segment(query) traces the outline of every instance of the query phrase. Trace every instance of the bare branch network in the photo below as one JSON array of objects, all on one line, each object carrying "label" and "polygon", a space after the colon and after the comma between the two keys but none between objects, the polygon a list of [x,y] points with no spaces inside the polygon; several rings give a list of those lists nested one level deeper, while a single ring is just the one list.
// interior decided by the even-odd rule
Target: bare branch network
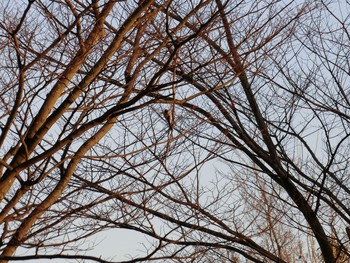
[{"label": "bare branch network", "polygon": [[[5,0],[0,3],[0,262],[61,258],[102,262],[317,262],[336,263],[349,262],[350,224],[350,85],[350,3],[346,1],[159,0],[97,0],[15,1]],[[140,238],[144,249],[126,257],[118,246],[104,255],[95,255],[93,239],[100,233],[107,235],[121,229]],[[122,235],[115,234],[115,240],[123,239]]]}]

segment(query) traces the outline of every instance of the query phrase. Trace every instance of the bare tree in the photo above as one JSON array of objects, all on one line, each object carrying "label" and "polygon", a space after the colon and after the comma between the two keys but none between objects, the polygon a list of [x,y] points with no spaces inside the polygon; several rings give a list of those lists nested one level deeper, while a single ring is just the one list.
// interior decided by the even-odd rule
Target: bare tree
[{"label": "bare tree", "polygon": [[[115,1],[40,1],[5,2],[0,7],[1,105],[0,115],[1,135],[0,220],[2,228],[0,262],[38,258],[70,258],[112,262],[106,259],[86,255],[88,248],[84,242],[98,232],[120,228],[138,232],[148,237],[143,256],[132,257],[129,262],[146,261],[201,262],[346,262],[349,257],[349,237],[345,234],[350,223],[349,198],[349,86],[348,42],[349,6],[347,2],[305,1],[299,4],[292,1],[232,1],[211,0],[191,1],[167,0]],[[15,256],[18,248],[25,248],[34,253],[27,256]]]}]

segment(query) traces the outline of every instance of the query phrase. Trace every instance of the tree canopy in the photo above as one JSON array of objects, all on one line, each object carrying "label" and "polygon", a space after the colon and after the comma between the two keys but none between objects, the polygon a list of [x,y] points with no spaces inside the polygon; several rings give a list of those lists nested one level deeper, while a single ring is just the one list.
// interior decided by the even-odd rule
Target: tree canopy
[{"label": "tree canopy", "polygon": [[[344,1],[164,0],[65,0],[45,1],[41,0],[15,1],[4,0],[0,5],[0,261],[52,258],[82,259],[104,262],[326,262],[348,262],[350,250],[350,174],[350,63],[350,2]],[[99,257],[83,244],[97,233],[113,229],[123,229],[145,235],[143,254],[122,259],[117,246],[115,258]],[[17,253],[26,250],[24,257]]]}]

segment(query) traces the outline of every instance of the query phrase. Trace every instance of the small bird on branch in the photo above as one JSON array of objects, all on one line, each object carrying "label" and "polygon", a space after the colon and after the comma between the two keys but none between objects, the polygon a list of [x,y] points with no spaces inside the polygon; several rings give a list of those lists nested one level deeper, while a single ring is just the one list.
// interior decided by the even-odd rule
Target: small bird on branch
[{"label": "small bird on branch", "polygon": [[164,117],[166,120],[168,124],[170,130],[172,131],[174,127],[174,123],[172,111],[169,109],[165,109],[163,112]]}]

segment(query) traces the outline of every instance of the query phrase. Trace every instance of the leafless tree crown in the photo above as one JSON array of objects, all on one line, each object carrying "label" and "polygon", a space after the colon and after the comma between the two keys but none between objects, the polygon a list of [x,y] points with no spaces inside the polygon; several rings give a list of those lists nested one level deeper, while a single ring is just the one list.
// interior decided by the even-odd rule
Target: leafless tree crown
[{"label": "leafless tree crown", "polygon": [[[6,0],[0,3],[0,261],[54,258],[116,262],[156,261],[161,262],[349,262],[350,222],[350,85],[350,5],[348,1],[317,1],[151,0],[58,0],[52,1],[32,0],[12,1]],[[145,236],[143,251],[124,259],[116,247],[116,258],[97,257],[89,243],[97,233],[113,229],[123,229]]]}]

